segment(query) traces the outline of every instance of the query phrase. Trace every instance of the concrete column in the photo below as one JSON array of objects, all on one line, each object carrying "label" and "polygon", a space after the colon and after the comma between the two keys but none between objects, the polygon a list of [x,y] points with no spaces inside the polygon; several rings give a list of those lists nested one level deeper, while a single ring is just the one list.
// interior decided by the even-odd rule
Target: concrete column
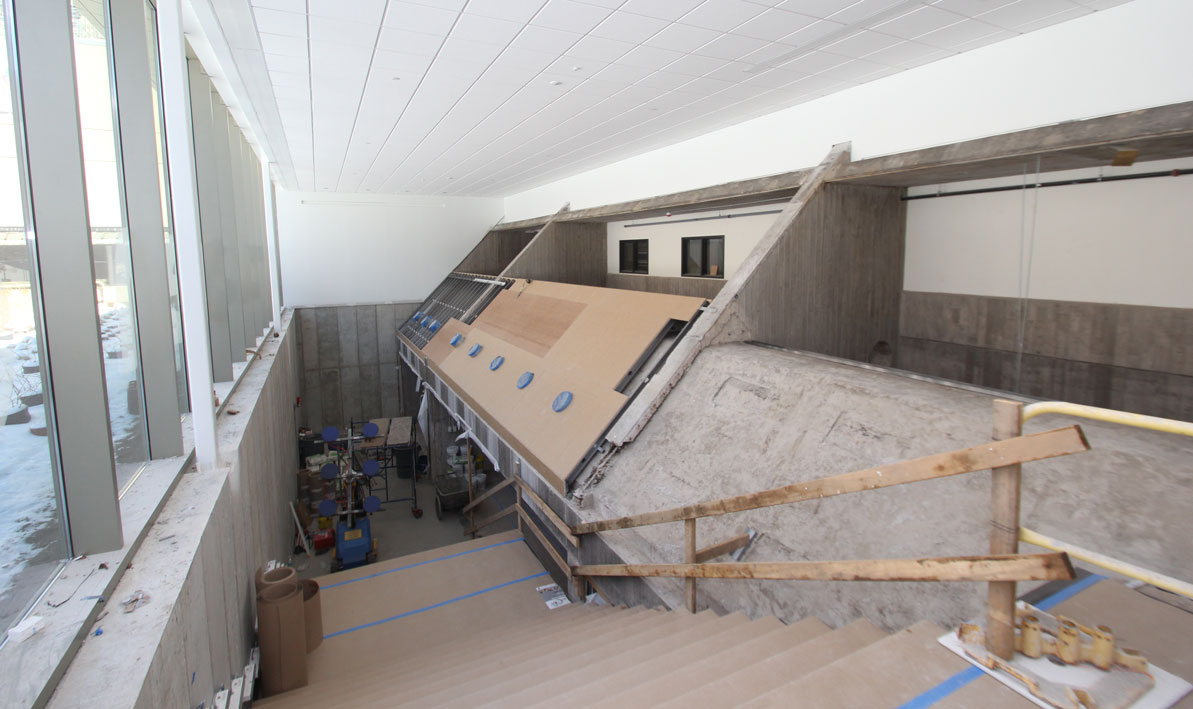
[{"label": "concrete column", "polygon": [[44,327],[41,360],[48,372],[47,421],[53,432],[73,555],[89,554],[120,549],[123,541],[108,410],[84,177],[84,168],[76,84],[70,3],[39,0],[16,0],[11,4],[12,53],[17,60],[10,68],[14,85],[14,112],[19,113],[17,149],[24,158],[30,209],[26,223],[36,241],[36,279]]},{"label": "concrete column", "polygon": [[183,450],[166,259],[175,257],[166,251],[162,228],[162,213],[150,72],[158,69],[151,67],[143,0],[109,0],[109,23],[118,123],[118,147],[124,187],[125,213],[131,248],[137,335],[151,457],[155,459],[183,455]]},{"label": "concrete column", "polygon": [[272,318],[275,326],[280,323],[281,311],[283,304],[281,293],[282,288],[279,255],[279,245],[276,215],[276,200],[275,187],[270,174],[269,164],[263,163],[261,167],[261,180],[263,189],[265,241],[268,258],[268,270],[270,282]]},{"label": "concrete column", "polygon": [[178,262],[178,272],[196,458],[200,469],[213,469],[221,464],[216,433],[213,393],[213,368],[206,292],[204,251],[200,236],[199,211],[190,99],[190,76],[183,32],[180,0],[158,0],[157,11],[163,101],[172,206]]}]

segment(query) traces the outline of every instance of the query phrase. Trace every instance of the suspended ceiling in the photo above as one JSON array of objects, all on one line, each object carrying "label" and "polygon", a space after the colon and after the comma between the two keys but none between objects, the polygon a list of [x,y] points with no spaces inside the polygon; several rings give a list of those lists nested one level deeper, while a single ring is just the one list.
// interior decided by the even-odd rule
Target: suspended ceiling
[{"label": "suspended ceiling", "polygon": [[285,188],[317,191],[502,196],[933,61],[1120,4],[1125,0],[540,0],[200,0],[194,4],[207,34],[223,34],[224,71],[249,99],[240,108],[251,115]]}]

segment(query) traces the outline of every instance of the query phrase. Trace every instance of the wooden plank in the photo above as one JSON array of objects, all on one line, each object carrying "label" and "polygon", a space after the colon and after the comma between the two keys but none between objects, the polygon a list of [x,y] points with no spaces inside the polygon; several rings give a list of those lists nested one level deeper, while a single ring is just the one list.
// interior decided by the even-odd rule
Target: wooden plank
[{"label": "wooden plank", "polygon": [[535,504],[542,514],[573,547],[580,547],[581,539],[572,534],[570,526],[565,523],[541,497],[534,492],[527,483],[518,478],[518,483],[525,497]]},{"label": "wooden plank", "polygon": [[[1021,465],[1017,463],[992,469],[991,488],[990,554],[1015,554],[1019,552],[1020,489]],[[1005,660],[1011,660],[1015,653],[1015,618],[1016,581],[990,582],[988,589],[986,645],[991,652]],[[1021,435],[1023,403],[1000,399],[994,401],[993,439],[1004,440]]]},{"label": "wooden plank", "polygon": [[704,563],[724,555],[729,554],[747,545],[750,540],[749,534],[742,534],[716,544],[704,548],[697,551],[693,563]]},{"label": "wooden plank", "polygon": [[523,522],[523,528],[532,530],[531,531],[555,563],[567,576],[570,580],[573,574],[572,568],[567,563],[557,552],[534,521],[522,509],[518,509],[519,515]]},{"label": "wooden plank", "polygon": [[654,512],[578,524],[572,530],[577,535],[718,515],[778,505],[951,476],[1002,466],[1056,457],[1085,451],[1090,448],[1079,426],[1070,426],[1042,433],[1018,437],[910,460],[748,494]]},{"label": "wooden plank", "polygon": [[479,530],[517,511],[517,506],[509,506],[477,522],[468,530],[463,533],[465,536],[473,534]]},{"label": "wooden plank", "polygon": [[515,483],[516,478],[510,477],[505,479],[476,498],[462,509],[460,513],[467,513],[501,490]]},{"label": "wooden plank", "polygon": [[[688,566],[696,564],[697,549],[696,530],[696,518],[684,519],[685,527],[685,561]],[[690,576],[685,579],[685,599],[687,607],[690,613],[696,613],[696,591],[695,578]]]},{"label": "wooden plank", "polygon": [[693,564],[629,564],[581,565],[574,568],[573,573],[590,576],[787,580],[836,581],[990,581],[1067,580],[1073,578],[1073,570],[1066,554],[1059,553],[1028,555],[970,556],[930,558],[799,562],[736,562]]}]

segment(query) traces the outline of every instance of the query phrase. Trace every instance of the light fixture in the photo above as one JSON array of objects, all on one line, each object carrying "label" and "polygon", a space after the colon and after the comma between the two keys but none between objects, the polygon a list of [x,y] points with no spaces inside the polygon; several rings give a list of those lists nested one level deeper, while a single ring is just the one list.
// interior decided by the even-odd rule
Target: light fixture
[{"label": "light fixture", "polygon": [[562,84],[562,82],[558,80],[553,80],[549,81],[549,84],[553,86],[558,86]]}]

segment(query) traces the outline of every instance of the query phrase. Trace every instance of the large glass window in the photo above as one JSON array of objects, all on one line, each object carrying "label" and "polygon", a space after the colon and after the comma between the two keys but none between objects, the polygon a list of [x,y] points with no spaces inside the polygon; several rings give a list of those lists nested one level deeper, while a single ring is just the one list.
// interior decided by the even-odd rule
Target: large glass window
[{"label": "large glass window", "polygon": [[620,255],[620,273],[649,274],[649,239],[639,239],[637,240],[623,240],[619,241]]},{"label": "large glass window", "polygon": [[159,59],[156,10],[153,3],[148,0],[144,3],[153,108],[159,183],[161,198],[163,231],[166,250],[167,273],[174,349],[174,355],[180,410],[189,411],[187,381],[178,279],[176,249],[172,229],[171,197],[167,169],[163,114],[160,90]]},{"label": "large glass window", "polygon": [[118,484],[122,486],[135,475],[148,458],[148,440],[140,378],[130,250],[122,209],[120,178],[113,124],[114,119],[104,19],[101,2],[75,0],[73,4],[75,60],[88,210],[91,232],[97,297],[103,347],[109,418],[117,467]]},{"label": "large glass window", "polygon": [[[52,455],[52,428],[48,424],[47,392],[38,309],[39,300],[33,243],[26,229],[21,167],[17,157],[11,78],[8,63],[7,32],[0,32],[0,541],[0,634],[20,619],[68,555],[64,523]],[[0,31],[8,24],[0,4]]]},{"label": "large glass window", "polygon": [[688,237],[682,239],[682,257],[683,261],[682,276],[724,278],[724,236],[708,236],[706,237]]}]

